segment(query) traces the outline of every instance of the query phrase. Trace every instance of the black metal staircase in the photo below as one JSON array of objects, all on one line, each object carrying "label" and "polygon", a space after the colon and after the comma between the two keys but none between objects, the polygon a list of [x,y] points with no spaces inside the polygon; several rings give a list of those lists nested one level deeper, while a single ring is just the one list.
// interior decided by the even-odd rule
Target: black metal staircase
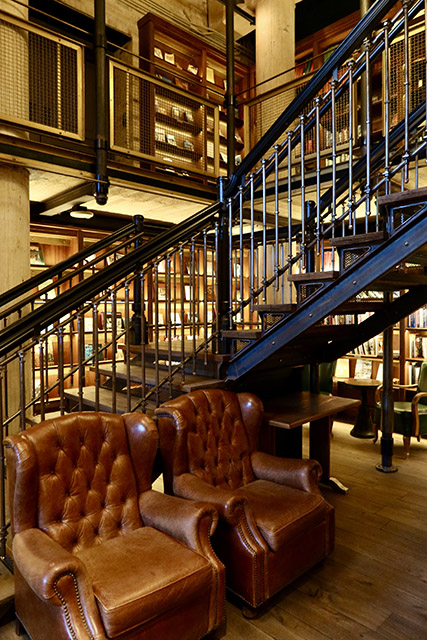
[{"label": "black metal staircase", "polygon": [[[83,278],[76,285],[71,272],[65,292],[62,269],[51,274],[54,283],[43,288],[44,300],[34,291],[11,309],[7,306],[16,295],[27,295],[23,290],[2,296],[0,340],[0,416],[4,434],[43,418],[53,409],[62,413],[75,410],[147,411],[172,395],[209,385],[241,385],[266,373],[277,378],[283,370],[300,365],[330,362],[371,338],[427,302],[427,189],[422,188],[427,144],[425,102],[410,105],[408,94],[411,81],[408,63],[404,68],[405,108],[397,126],[390,128],[390,70],[394,39],[405,39],[412,25],[424,24],[424,2],[408,1],[378,0],[361,22],[254,147],[226,184],[220,183],[218,202],[154,239],[145,241],[141,231],[115,238],[112,247],[98,246],[96,260],[87,267],[81,254],[74,259]],[[385,113],[384,138],[374,146],[369,135],[370,104],[364,105],[367,139],[357,141],[361,115],[349,108],[344,124],[335,118],[336,103],[346,98],[352,105],[362,82],[369,88],[372,63],[384,59]],[[346,313],[354,322],[346,325],[329,324],[326,320]],[[117,251],[117,243],[124,248],[120,260],[106,260]],[[41,283],[30,281],[26,290],[30,292]],[[14,402],[10,391],[13,384],[18,388]],[[338,135],[345,124],[345,143]],[[391,21],[381,22],[392,11]]]}]

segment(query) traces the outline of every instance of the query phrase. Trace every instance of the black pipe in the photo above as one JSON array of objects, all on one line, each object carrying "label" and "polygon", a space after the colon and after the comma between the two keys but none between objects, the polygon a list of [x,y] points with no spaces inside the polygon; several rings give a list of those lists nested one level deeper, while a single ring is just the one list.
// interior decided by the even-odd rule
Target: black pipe
[{"label": "black pipe", "polygon": [[234,60],[234,16],[235,0],[226,0],[226,53],[227,63],[226,68],[227,88],[226,97],[227,119],[227,174],[229,178],[235,170],[235,85]]},{"label": "black pipe", "polygon": [[103,205],[107,204],[108,196],[109,182],[107,172],[108,132],[107,123],[107,104],[106,81],[106,50],[107,44],[105,18],[105,0],[95,0],[95,42],[94,46],[95,52],[96,96],[96,140],[95,144],[96,160],[96,187],[95,196],[97,204]]},{"label": "black pipe", "polygon": [[[376,465],[377,470],[388,473],[397,471],[397,467],[393,465],[393,434],[394,412],[393,387],[393,325],[389,325],[383,332],[383,386],[381,416],[381,430],[382,434],[381,441],[381,452],[382,460],[381,464]],[[392,301],[391,292],[385,292],[385,301],[389,306]]]}]

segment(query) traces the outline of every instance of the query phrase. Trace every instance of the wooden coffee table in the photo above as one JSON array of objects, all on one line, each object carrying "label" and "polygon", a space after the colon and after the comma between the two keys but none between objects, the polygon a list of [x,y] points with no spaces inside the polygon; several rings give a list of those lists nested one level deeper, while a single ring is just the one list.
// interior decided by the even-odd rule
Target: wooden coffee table
[{"label": "wooden coffee table", "polygon": [[276,455],[287,457],[302,457],[302,425],[309,422],[309,451],[310,458],[318,460],[322,467],[322,475],[321,482],[344,494],[349,489],[335,478],[330,476],[330,426],[332,418],[337,413],[360,405],[360,400],[305,392],[298,392],[268,401],[263,402],[265,410],[264,417],[266,424],[278,430],[278,437],[281,430],[291,430],[293,437],[293,450],[289,451],[288,447],[284,448],[284,441],[279,436],[276,440]]}]

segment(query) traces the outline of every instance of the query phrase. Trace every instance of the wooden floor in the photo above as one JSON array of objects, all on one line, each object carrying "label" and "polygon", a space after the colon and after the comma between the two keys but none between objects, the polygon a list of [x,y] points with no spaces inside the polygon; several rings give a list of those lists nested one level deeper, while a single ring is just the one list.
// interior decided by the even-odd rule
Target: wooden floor
[{"label": "wooden floor", "polygon": [[[403,450],[400,437],[396,438],[395,460],[399,470],[393,474],[384,474],[377,471],[374,466],[380,461],[379,444],[374,445],[371,440],[362,440],[349,437],[350,425],[335,423],[331,451],[332,458],[331,473],[349,487],[349,493],[342,495],[325,490],[324,495],[336,507],[336,548],[332,556],[276,596],[262,616],[252,621],[244,619],[236,606],[227,603],[227,632],[224,640],[268,640],[272,638],[279,640],[385,640],[427,640],[427,440],[412,444],[410,460],[402,460]],[[11,621],[0,628],[0,640],[15,640],[14,625]]]}]

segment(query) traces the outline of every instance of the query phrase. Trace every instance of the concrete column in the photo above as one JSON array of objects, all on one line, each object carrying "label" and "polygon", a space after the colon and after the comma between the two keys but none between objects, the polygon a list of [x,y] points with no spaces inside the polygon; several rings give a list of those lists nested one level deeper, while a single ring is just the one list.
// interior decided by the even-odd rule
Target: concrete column
[{"label": "concrete column", "polygon": [[[30,274],[29,259],[30,236],[29,231],[29,171],[22,167],[0,163],[0,210],[2,234],[2,250],[0,256],[0,293],[28,278]],[[2,51],[2,63],[0,67],[0,113],[24,119],[28,117],[28,36],[25,30],[9,24],[1,24],[0,35]],[[27,8],[10,0],[2,0],[0,4],[3,10],[21,19],[27,19],[28,13]],[[0,133],[25,138],[27,133],[12,126],[5,126],[0,129]]]},{"label": "concrete column", "polygon": [[[258,0],[256,6],[256,78],[257,84],[293,67],[295,56],[295,0]],[[283,83],[287,78],[281,76],[278,80],[267,83],[259,89],[262,93]]]},{"label": "concrete column", "polygon": [[[281,74],[289,69],[293,69],[295,62],[295,4],[296,0],[257,0],[256,7],[256,84],[264,83],[256,89],[258,96],[293,79],[295,73]],[[294,97],[294,93],[289,91],[282,95],[266,101],[259,106],[256,118],[257,124],[256,138],[261,137],[290,103]],[[270,248],[267,260],[267,278],[272,275],[274,267],[272,250]],[[274,298],[272,286],[267,291],[267,303],[272,303]],[[285,295],[288,303],[289,290],[286,286]],[[264,82],[278,75],[283,74],[275,79]]]},{"label": "concrete column", "polygon": [[[30,256],[29,173],[26,168],[0,162],[0,211],[2,250],[0,254],[0,292],[3,292],[25,280],[30,276]],[[28,118],[28,36],[26,31],[17,25],[0,24],[0,38],[2,53],[2,63],[0,67],[0,112],[8,116],[24,119]],[[7,374],[8,386],[7,398],[9,415],[18,410],[20,399],[20,375],[18,366],[13,363],[8,368]],[[0,8],[16,17],[26,19],[28,13],[26,8],[9,0],[2,0]],[[26,138],[26,133],[12,126],[0,127],[0,133],[11,136]],[[26,387],[27,393],[31,382],[30,359],[26,367]],[[21,426],[18,420],[10,426],[9,433],[16,430]]]}]

